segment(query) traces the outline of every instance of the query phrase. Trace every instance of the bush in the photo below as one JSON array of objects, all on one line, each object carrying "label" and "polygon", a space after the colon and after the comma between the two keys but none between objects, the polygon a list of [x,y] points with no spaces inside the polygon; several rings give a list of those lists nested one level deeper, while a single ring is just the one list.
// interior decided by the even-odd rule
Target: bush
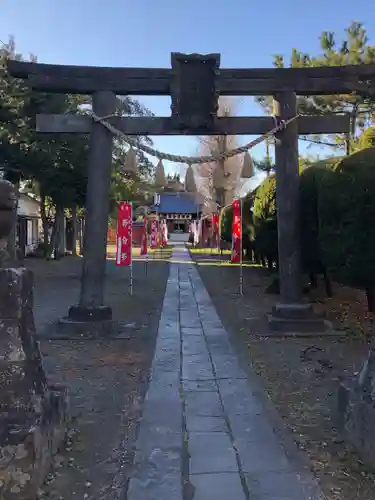
[{"label": "bush", "polygon": [[253,201],[255,194],[255,190],[246,196],[243,200],[243,205],[242,209],[243,215],[242,223],[243,241],[243,250],[245,251],[247,260],[253,260],[254,242],[255,238],[253,216]]},{"label": "bush", "polygon": [[300,183],[300,228],[301,256],[302,266],[305,271],[311,274],[318,274],[325,273],[325,269],[322,261],[321,250],[319,242],[319,230],[318,199],[319,187],[327,170],[332,168],[340,161],[341,157],[332,157],[315,163],[310,166],[301,172]]},{"label": "bush", "polygon": [[232,204],[228,206],[223,208],[220,213],[219,225],[220,231],[220,235],[221,239],[227,242],[232,242],[232,231],[233,213],[233,209]]},{"label": "bush", "polygon": [[359,149],[363,149],[369,147],[375,147],[375,126],[371,126],[362,132],[358,139],[358,147]]},{"label": "bush", "polygon": [[374,296],[375,282],[375,226],[374,222],[375,214],[375,147],[360,150],[341,160],[332,171],[328,169],[320,185],[318,201],[319,227],[319,236],[323,260],[330,274],[335,279],[343,284],[366,290],[370,312],[375,310]]},{"label": "bush", "polygon": [[277,228],[276,193],[276,180],[275,176],[270,176],[264,180],[262,184],[258,188],[254,197],[253,208],[254,240],[254,246],[256,253],[260,256],[267,257],[268,261],[273,261],[277,262],[278,243]]}]

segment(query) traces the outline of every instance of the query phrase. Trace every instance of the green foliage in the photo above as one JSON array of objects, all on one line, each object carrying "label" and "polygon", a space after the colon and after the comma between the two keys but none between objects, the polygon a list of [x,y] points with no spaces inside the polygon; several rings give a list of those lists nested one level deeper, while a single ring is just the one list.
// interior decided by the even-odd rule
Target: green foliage
[{"label": "green foliage", "polygon": [[14,40],[11,39],[8,45],[3,48],[0,54],[0,118],[1,122],[0,131],[2,145],[1,150],[1,165],[6,178],[16,183],[22,180],[32,180],[34,185],[39,185],[38,191],[49,197],[55,205],[69,206],[73,203],[83,203],[86,183],[85,172],[87,145],[85,138],[76,136],[66,137],[41,136],[35,132],[35,116],[39,113],[63,113],[79,111],[79,107],[85,100],[74,97],[34,92],[21,81],[13,78],[7,73],[6,62],[8,58],[22,60],[22,56],[16,53]]},{"label": "green foliage", "polygon": [[363,149],[369,147],[375,147],[375,126],[371,126],[364,130],[361,134],[358,139],[357,145],[358,149]]},{"label": "green foliage", "polygon": [[268,176],[275,172],[275,165],[271,158],[269,156],[265,156],[262,160],[254,160],[255,167],[258,171],[263,172]]},{"label": "green foliage", "polygon": [[[0,51],[0,166],[6,178],[16,183],[21,180],[26,181],[36,194],[56,206],[69,207],[73,205],[84,206],[87,181],[88,145],[88,137],[83,135],[69,135],[51,136],[37,134],[35,128],[35,118],[38,113],[49,113],[64,114],[69,113],[82,114],[90,103],[87,96],[60,95],[36,92],[25,85],[21,80],[13,78],[8,74],[6,65],[7,59],[23,60],[22,55],[16,52],[14,39],[10,40]],[[115,140],[113,158],[111,195],[112,206],[126,194],[126,199],[141,198],[141,185],[149,180],[153,170],[153,166],[143,153],[137,151],[140,175],[138,179],[129,179],[123,170],[127,148],[122,141]],[[118,98],[117,112],[126,115],[151,116],[150,112],[138,102],[128,97]],[[151,144],[151,139],[139,136],[136,141]],[[37,61],[32,55],[31,60]]]},{"label": "green foliage", "polygon": [[328,169],[332,169],[340,159],[339,157],[331,157],[313,164],[301,172],[300,183],[300,225],[301,255],[302,265],[305,271],[316,274],[323,272],[324,266],[322,259],[319,238],[318,198],[320,186]]},{"label": "green foliage", "polygon": [[220,233],[221,239],[227,242],[232,242],[232,234],[233,212],[233,205],[228,205],[221,210],[219,222]]},{"label": "green foliage", "polygon": [[375,285],[375,226],[374,222],[375,208],[375,147],[360,150],[341,160],[333,170],[327,172],[320,187],[318,203],[319,217],[319,232],[323,258],[328,270],[332,277],[344,284],[364,289],[373,289]]},{"label": "green foliage", "polygon": [[243,238],[253,242],[254,239],[254,234],[253,209],[253,205],[255,193],[257,191],[253,191],[244,197],[243,201],[242,212],[243,216],[242,223]]},{"label": "green foliage", "polygon": [[253,216],[255,248],[258,253],[269,258],[276,259],[278,246],[277,241],[277,222],[276,199],[276,177],[273,175],[264,180],[262,184],[257,189],[254,197],[253,208]]},{"label": "green foliage", "polygon": [[[275,55],[273,63],[275,67],[282,68],[287,66],[296,68],[301,67],[335,66],[354,65],[365,63],[375,63],[375,46],[369,45],[366,31],[362,23],[352,22],[348,28],[342,41],[338,43],[335,33],[326,31],[320,35],[320,45],[321,53],[315,56],[293,49],[287,65],[282,55]],[[374,109],[374,95],[353,93],[349,95],[345,95],[298,97],[298,111],[303,114],[326,114],[346,112],[351,114],[353,121],[351,134],[353,138],[370,123]],[[317,136],[311,140],[321,140],[327,143],[336,145],[340,148],[345,148],[347,138],[343,135],[338,134],[325,137]],[[259,97],[258,101],[267,113],[272,113],[272,99],[268,97]]]}]

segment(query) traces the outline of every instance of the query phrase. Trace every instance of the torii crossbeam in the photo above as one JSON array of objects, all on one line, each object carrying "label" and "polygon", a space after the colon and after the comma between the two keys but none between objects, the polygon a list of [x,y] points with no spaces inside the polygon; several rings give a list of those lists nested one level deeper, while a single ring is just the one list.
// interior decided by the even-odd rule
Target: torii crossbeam
[{"label": "torii crossbeam", "polygon": [[[35,90],[61,93],[92,94],[93,112],[100,117],[114,115],[116,106],[116,95],[170,95],[172,99],[171,117],[144,117],[108,118],[110,123],[126,135],[256,135],[263,134],[273,128],[274,120],[270,117],[243,117],[217,118],[218,95],[273,95],[278,119],[286,120],[297,114],[296,95],[339,94],[357,92],[371,93],[375,87],[375,65],[286,69],[220,69],[220,54],[201,55],[172,53],[172,69],[132,68],[110,68],[56,65],[8,61],[8,69],[11,75],[23,79]],[[111,308],[103,304],[105,276],[106,242],[109,204],[108,200],[112,155],[112,135],[102,124],[95,122],[88,116],[62,115],[38,115],[37,130],[42,133],[90,133],[89,171],[87,193],[86,228],[80,303],[70,309],[70,317],[80,321],[111,320]],[[277,195],[279,238],[279,258],[281,302],[288,305],[288,311],[301,305],[301,295],[298,220],[298,197],[299,185],[298,162],[298,135],[340,133],[348,133],[350,128],[349,116],[344,115],[300,117],[279,134],[276,149]]]}]

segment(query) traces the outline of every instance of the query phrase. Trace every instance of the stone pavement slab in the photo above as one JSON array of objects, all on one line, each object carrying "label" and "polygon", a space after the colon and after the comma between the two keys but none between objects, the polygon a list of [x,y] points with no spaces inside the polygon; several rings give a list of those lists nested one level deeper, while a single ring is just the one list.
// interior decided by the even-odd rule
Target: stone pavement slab
[{"label": "stone pavement slab", "polygon": [[162,315],[160,320],[158,338],[148,393],[146,398],[137,447],[134,476],[130,481],[127,500],[212,500],[319,500],[323,496],[314,478],[305,474],[301,476],[289,459],[273,428],[248,374],[243,370],[231,345],[228,334],[222,324],[194,265],[190,260],[186,248],[176,248],[173,254],[171,268]]},{"label": "stone pavement slab", "polygon": [[210,417],[223,416],[224,414],[219,395],[217,391],[215,392],[187,392],[184,397],[185,401],[185,415],[188,422],[190,417],[199,416],[208,416]]},{"label": "stone pavement slab", "polygon": [[227,423],[224,417],[224,414],[218,416],[196,415],[190,415],[186,420],[186,429],[188,433],[197,432],[220,432],[224,433],[228,431]]},{"label": "stone pavement slab", "polygon": [[190,467],[190,475],[206,473],[238,472],[238,466],[236,458],[236,454],[228,432],[192,432],[189,436],[188,448],[190,457]]},{"label": "stone pavement slab", "polygon": [[237,473],[224,473],[220,474],[201,474],[192,476],[191,481],[192,484],[195,489],[194,494],[194,500],[239,500],[243,498],[243,487],[241,481],[241,479]]},{"label": "stone pavement slab", "polygon": [[182,389],[184,393],[191,391],[195,391],[210,392],[217,390],[216,380],[182,380]]}]

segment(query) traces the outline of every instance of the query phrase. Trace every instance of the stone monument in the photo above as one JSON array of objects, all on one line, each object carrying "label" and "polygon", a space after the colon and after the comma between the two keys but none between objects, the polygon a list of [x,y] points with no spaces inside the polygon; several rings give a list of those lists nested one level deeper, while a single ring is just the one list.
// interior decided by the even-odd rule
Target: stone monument
[{"label": "stone monument", "polygon": [[53,455],[64,439],[67,414],[68,394],[64,387],[52,386],[48,383],[42,362],[38,344],[35,337],[35,329],[33,311],[33,273],[24,267],[12,267],[6,247],[7,238],[14,224],[17,201],[15,189],[12,184],[6,181],[0,181],[0,430],[0,499],[5,500],[34,500],[52,464]]},{"label": "stone monument", "polygon": [[341,382],[339,390],[338,407],[339,405],[339,423],[341,432],[348,444],[355,448],[362,460],[371,468],[375,471],[375,340],[373,340],[368,357],[361,370],[358,375]]}]

